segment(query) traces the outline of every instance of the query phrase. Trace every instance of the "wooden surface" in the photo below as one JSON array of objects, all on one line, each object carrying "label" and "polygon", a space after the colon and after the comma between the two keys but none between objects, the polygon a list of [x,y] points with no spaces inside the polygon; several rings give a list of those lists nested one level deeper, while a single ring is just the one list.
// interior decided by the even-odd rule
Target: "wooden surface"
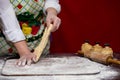
[{"label": "wooden surface", "polygon": [[[118,65],[105,65],[98,63],[95,64],[99,65],[100,72],[99,74],[89,75],[49,75],[35,76],[10,76],[0,75],[0,80],[120,80],[120,66]],[[68,54],[64,53],[60,53],[62,54],[57,55],[59,54],[55,55],[50,55],[50,57],[57,58],[62,57],[66,56],[64,57],[69,56],[76,56],[72,54],[74,53],[66,53]],[[3,58],[0,58],[2,64],[0,64],[0,66],[4,66],[5,62],[4,60],[3,62]],[[115,55],[117,54],[113,55],[118,58],[119,60],[120,58],[120,54]],[[3,67],[0,67],[1,70],[2,68]],[[1,71],[0,72],[1,74]]]},{"label": "wooden surface", "polygon": [[2,69],[2,68],[4,64],[4,60],[0,60],[0,73]]},{"label": "wooden surface", "polygon": [[38,63],[34,64],[33,64],[30,66],[20,67],[15,65],[15,63],[16,59],[12,59],[7,61],[6,62],[2,70],[2,74],[5,75],[24,75],[22,76],[29,75],[91,75],[100,73],[99,66],[100,65],[98,65],[94,62],[91,61],[86,58],[78,57],[62,57],[58,58],[42,58]]}]

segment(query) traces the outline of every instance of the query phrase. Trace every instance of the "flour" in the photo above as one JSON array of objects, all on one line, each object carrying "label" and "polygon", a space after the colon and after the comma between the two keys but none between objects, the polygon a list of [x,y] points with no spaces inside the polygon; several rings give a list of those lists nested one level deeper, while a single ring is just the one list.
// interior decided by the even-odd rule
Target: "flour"
[{"label": "flour", "polygon": [[[20,67],[20,68],[17,66],[12,66],[16,60],[8,60],[5,65],[3,70],[2,73],[8,75],[24,75],[24,78],[23,76],[10,76],[8,77],[12,79],[13,80],[34,80],[32,79],[37,80],[101,80],[105,79],[110,80],[114,80],[115,75],[116,76],[120,76],[119,74],[120,70],[120,69],[114,70],[111,66],[107,66],[96,62],[90,61],[89,59],[81,57],[62,57],[60,58],[42,58],[37,64],[33,64],[30,66]],[[26,75],[42,75],[40,76],[25,76]],[[96,71],[97,73],[94,72]],[[83,74],[84,72],[84,76]],[[48,75],[49,74],[51,75]],[[55,75],[56,74],[58,75]],[[75,75],[76,74],[78,75]],[[80,75],[81,74],[83,75]]]},{"label": "flour", "polygon": [[16,64],[14,64],[16,60],[8,60],[5,65],[2,71],[2,74],[9,75],[67,75],[78,74],[76,75],[80,74],[78,75],[83,74],[81,75],[86,74],[96,74],[100,73],[100,71],[98,65],[95,65],[97,64],[87,59],[78,57],[62,57],[60,58],[42,58],[38,63],[34,64],[32,64],[31,66],[19,67],[14,65]]},{"label": "flour", "polygon": [[3,67],[4,61],[2,60],[0,60],[0,72],[2,68]]}]

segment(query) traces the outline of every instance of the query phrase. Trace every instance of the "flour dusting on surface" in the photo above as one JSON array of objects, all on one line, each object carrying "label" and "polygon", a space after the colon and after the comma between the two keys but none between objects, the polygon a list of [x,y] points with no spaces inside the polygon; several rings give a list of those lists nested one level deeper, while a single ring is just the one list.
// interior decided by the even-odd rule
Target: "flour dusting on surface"
[{"label": "flour dusting on surface", "polygon": [[[119,78],[120,74],[120,69],[118,69],[114,70],[111,66],[107,66],[96,62],[94,62],[86,58],[80,57],[63,57],[57,58],[58,57],[54,58],[42,58],[38,63],[34,64],[30,65],[32,66],[19,67],[14,65],[14,62],[17,60],[8,60],[5,65],[3,69],[2,73],[9,75],[24,75],[24,78],[23,76],[9,76],[10,79],[21,80],[34,80],[32,79],[37,80],[104,80],[102,79],[109,80],[115,80],[114,77],[118,76]],[[25,76],[26,75],[35,75],[33,76]],[[0,78],[4,78],[4,76],[0,76]],[[36,75],[42,75],[40,76],[34,76]],[[50,74],[52,75],[47,75]],[[97,74],[94,74],[95,73]],[[59,74],[61,75],[58,75]]]},{"label": "flour dusting on surface", "polygon": [[76,75],[80,74],[78,75],[83,74],[81,75],[86,74],[95,74],[100,73],[99,67],[100,66],[96,65],[96,63],[89,60],[85,58],[75,57],[62,57],[60,58],[42,58],[38,63],[34,64],[32,64],[31,66],[19,67],[14,65],[16,64],[14,64],[16,60],[8,60],[5,65],[2,71],[2,74],[9,75],[67,75],[78,74]]}]

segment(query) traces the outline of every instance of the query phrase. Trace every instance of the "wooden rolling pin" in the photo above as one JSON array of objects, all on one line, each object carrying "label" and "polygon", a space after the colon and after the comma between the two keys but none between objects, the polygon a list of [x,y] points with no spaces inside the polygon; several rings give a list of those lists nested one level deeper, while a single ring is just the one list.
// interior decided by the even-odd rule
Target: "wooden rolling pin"
[{"label": "wooden rolling pin", "polygon": [[[89,51],[86,52],[83,52],[81,50],[78,50],[78,52],[77,52],[78,54],[83,55],[86,57],[94,61],[96,61],[96,62],[104,63],[104,64],[109,64],[112,63],[112,64],[117,64],[120,65],[120,61],[116,59],[113,59],[113,51],[112,48],[109,47],[109,46],[105,46],[105,47],[100,49],[100,50],[94,48],[97,48],[97,47],[92,47]],[[97,51],[99,51],[97,52]],[[96,51],[97,50],[97,51]],[[101,50],[101,51],[100,51]]]},{"label": "wooden rolling pin", "polygon": [[51,34],[51,31],[53,27],[52,26],[54,25],[50,24],[50,26],[45,28],[45,30],[41,40],[40,44],[35,48],[34,53],[37,57],[36,56],[36,61],[34,62],[38,62],[38,61],[42,53],[48,42],[50,34]]}]

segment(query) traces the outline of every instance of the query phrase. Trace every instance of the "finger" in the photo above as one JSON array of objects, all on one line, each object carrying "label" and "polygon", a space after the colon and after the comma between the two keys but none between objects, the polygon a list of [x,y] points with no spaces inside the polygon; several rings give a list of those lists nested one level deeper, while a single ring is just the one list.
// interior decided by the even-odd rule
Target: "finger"
[{"label": "finger", "polygon": [[17,60],[15,64],[18,65],[19,60]]},{"label": "finger", "polygon": [[51,22],[52,20],[51,19],[47,19],[46,21],[47,27],[53,22]]},{"label": "finger", "polygon": [[57,29],[58,29],[61,23],[61,19],[57,19],[56,22]]},{"label": "finger", "polygon": [[33,62],[36,62],[37,55],[36,57],[36,55],[32,58]]},{"label": "finger", "polygon": [[19,66],[20,66],[22,62],[19,60],[17,62],[18,67]]},{"label": "finger", "polygon": [[27,60],[27,65],[29,65],[30,66],[32,62],[32,60],[30,59]]},{"label": "finger", "polygon": [[60,19],[59,19],[56,25],[58,30],[59,26],[60,28],[61,20]]},{"label": "finger", "polygon": [[53,32],[57,30],[58,28],[57,24],[55,23],[57,22],[54,22],[53,27],[51,31]]},{"label": "finger", "polygon": [[52,31],[53,32],[57,30],[59,28],[61,21],[60,19],[56,19],[56,21],[55,19],[53,25],[54,27]]},{"label": "finger", "polygon": [[21,66],[25,66],[26,65],[26,61],[28,60],[24,59],[21,61]]}]

